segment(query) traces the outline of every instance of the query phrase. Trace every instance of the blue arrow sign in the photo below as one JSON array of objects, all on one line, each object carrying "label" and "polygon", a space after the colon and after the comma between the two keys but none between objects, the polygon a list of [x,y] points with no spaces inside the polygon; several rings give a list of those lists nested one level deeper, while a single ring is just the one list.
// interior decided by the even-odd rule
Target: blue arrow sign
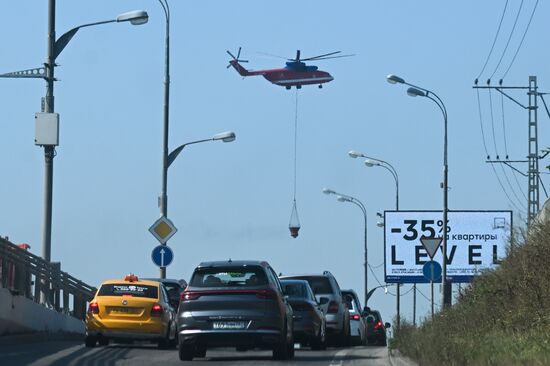
[{"label": "blue arrow sign", "polygon": [[173,252],[168,246],[164,245],[158,245],[158,246],[154,248],[151,254],[152,261],[158,266],[161,267],[165,267],[169,265],[172,261],[174,256],[173,257]]},{"label": "blue arrow sign", "polygon": [[442,273],[442,269],[441,265],[437,262],[433,261],[429,261],[424,264],[423,269],[423,274],[426,279],[433,282],[439,281],[441,278]]}]

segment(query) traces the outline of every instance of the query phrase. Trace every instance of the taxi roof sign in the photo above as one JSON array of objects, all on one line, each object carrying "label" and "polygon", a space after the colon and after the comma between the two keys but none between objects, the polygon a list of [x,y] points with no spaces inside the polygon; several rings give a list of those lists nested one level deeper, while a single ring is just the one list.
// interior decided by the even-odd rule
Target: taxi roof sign
[{"label": "taxi roof sign", "polygon": [[152,234],[161,244],[165,244],[177,231],[177,229],[174,225],[168,218],[162,216],[148,229]]}]

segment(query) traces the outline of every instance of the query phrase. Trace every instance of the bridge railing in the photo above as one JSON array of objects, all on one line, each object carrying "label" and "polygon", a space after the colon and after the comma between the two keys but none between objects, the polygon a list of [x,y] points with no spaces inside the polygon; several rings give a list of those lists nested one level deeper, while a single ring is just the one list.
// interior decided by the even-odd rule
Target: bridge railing
[{"label": "bridge railing", "polygon": [[0,237],[0,283],[2,288],[7,288],[14,294],[24,296],[36,302],[41,303],[54,309],[81,319],[85,317],[87,304],[94,296],[97,289],[61,270],[60,262],[48,262],[40,257],[28,252],[25,244],[16,245]]}]

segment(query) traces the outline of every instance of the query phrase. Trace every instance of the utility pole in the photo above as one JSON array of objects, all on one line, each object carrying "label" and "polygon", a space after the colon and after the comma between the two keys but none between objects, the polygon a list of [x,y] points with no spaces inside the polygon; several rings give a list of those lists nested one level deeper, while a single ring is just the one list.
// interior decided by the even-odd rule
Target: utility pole
[{"label": "utility pole", "polygon": [[[490,86],[490,80],[487,81],[487,86],[478,86],[476,81],[473,89],[494,89],[509,99],[522,108],[528,111],[528,151],[527,160],[491,160],[489,159],[485,162],[494,164],[499,163],[504,164],[528,178],[527,215],[527,225],[530,226],[539,211],[540,205],[540,183],[539,160],[545,156],[538,156],[538,112],[537,97],[542,97],[545,93],[538,92],[537,80],[537,76],[529,76],[529,81],[528,86],[502,86],[502,81],[501,79],[498,86]],[[508,90],[526,90],[528,97],[528,106],[524,105],[505,92]],[[512,165],[512,163],[528,163],[527,174],[523,173]]]}]

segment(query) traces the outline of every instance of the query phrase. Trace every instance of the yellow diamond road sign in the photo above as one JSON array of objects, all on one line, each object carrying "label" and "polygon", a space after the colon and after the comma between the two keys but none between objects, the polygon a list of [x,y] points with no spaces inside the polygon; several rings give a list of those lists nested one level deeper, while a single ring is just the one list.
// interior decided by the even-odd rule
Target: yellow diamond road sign
[{"label": "yellow diamond road sign", "polygon": [[149,230],[161,244],[165,244],[177,231],[177,229],[171,221],[167,217],[161,216],[149,229]]}]

